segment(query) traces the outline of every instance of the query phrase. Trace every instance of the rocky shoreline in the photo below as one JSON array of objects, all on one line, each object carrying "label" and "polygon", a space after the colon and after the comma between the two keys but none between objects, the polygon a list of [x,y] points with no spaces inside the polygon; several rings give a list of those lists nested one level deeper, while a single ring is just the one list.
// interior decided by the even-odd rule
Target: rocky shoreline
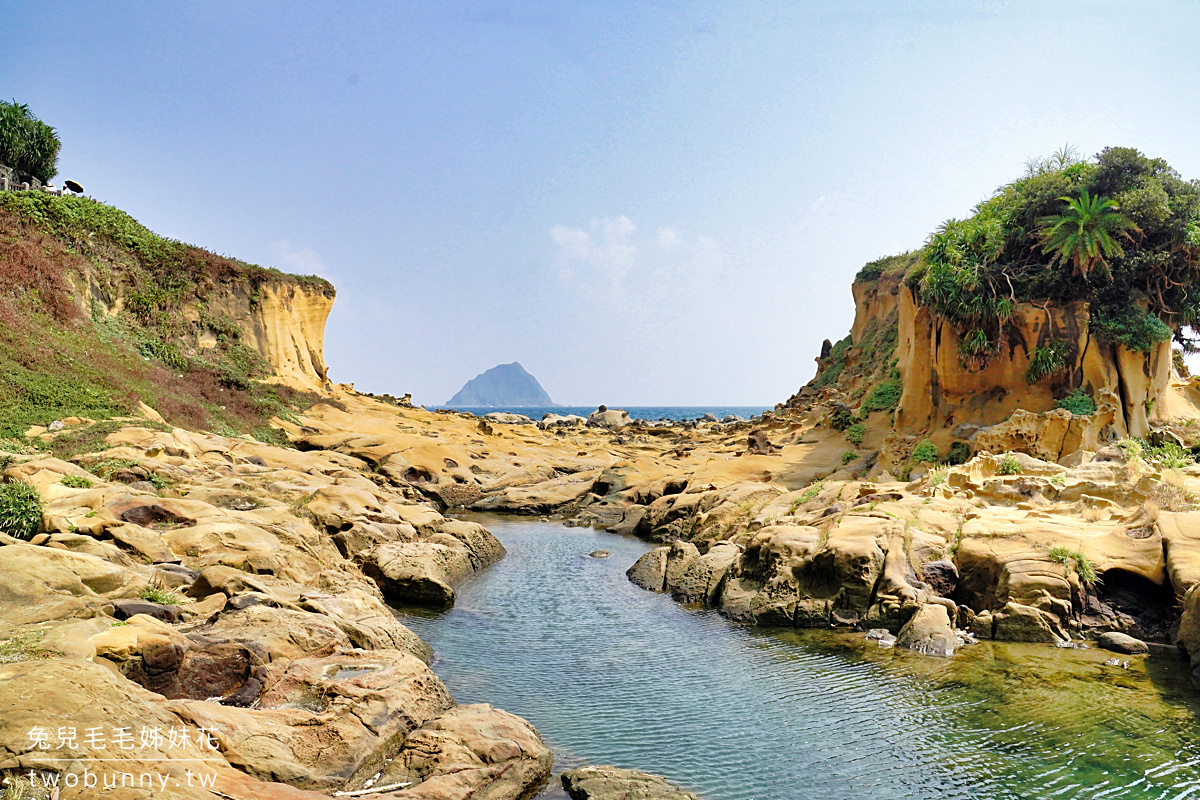
[{"label": "rocky shoreline", "polygon": [[[46,501],[40,531],[31,541],[3,538],[6,569],[0,573],[0,639],[8,642],[0,672],[0,770],[55,775],[55,755],[29,739],[31,729],[161,727],[211,732],[216,750],[132,750],[119,767],[136,775],[159,756],[174,779],[186,779],[187,757],[211,757],[214,787],[180,787],[177,797],[302,797],[349,791],[360,797],[522,797],[537,792],[551,774],[551,753],[529,723],[486,705],[458,707],[429,667],[430,649],[398,621],[389,606],[449,607],[458,582],[504,557],[503,547],[482,525],[445,516],[452,509],[544,515],[662,542],[628,570],[632,582],[751,624],[857,628],[883,643],[944,657],[978,637],[1074,646],[1105,633],[1171,643],[1196,653],[1194,604],[1200,537],[1191,535],[1198,513],[1144,510],[1163,472],[1112,447],[1080,455],[1070,467],[1013,452],[1019,471],[1003,475],[1000,457],[981,452],[966,463],[905,482],[864,479],[839,463],[841,433],[823,426],[824,409],[780,409],[759,422],[665,427],[497,425],[464,413],[431,412],[365,397],[344,387],[294,422],[278,421],[300,449],[173,429],[153,419],[131,419],[105,437],[103,449],[62,460],[41,454],[6,455],[5,480],[31,484]],[[1084,581],[1077,563],[1052,549],[1064,541],[1086,556],[1100,580]],[[55,431],[31,431],[42,444],[87,427],[87,420],[67,420]],[[35,702],[30,685],[72,687]],[[104,757],[105,752],[76,743],[71,759]],[[102,481],[103,461],[125,465]],[[1180,479],[1200,482],[1200,470],[1188,466]]]},{"label": "rocky shoreline", "polygon": [[[50,795],[46,782],[86,777],[87,764],[105,764],[107,780],[129,782],[105,796],[150,797],[143,777],[165,780],[179,798],[343,796],[405,798],[527,798],[544,786],[551,773],[552,753],[528,722],[487,705],[458,706],[428,665],[431,649],[398,621],[390,606],[449,607],[455,600],[454,584],[503,557],[504,547],[480,524],[445,517],[429,496],[429,474],[454,474],[471,456],[446,449],[443,417],[376,402],[342,389],[335,405],[320,406],[294,428],[300,450],[168,427],[149,409],[105,435],[100,449],[64,460],[41,453],[4,454],[4,480],[32,485],[43,499],[42,522],[30,540],[0,536],[0,748],[0,770],[38,797]],[[32,430],[30,441],[49,449],[55,438],[92,429],[91,420],[66,419],[53,430]],[[548,467],[531,463],[531,473],[510,475],[507,450],[500,492],[515,491]],[[122,746],[147,730],[176,731],[181,740]],[[583,782],[577,796],[607,798],[611,781]],[[370,435],[382,423],[400,435],[396,441]],[[88,796],[86,787],[61,786],[62,797]],[[338,432],[325,432],[328,413],[338,417]],[[589,456],[592,473],[599,474],[604,456]],[[203,772],[209,785],[188,785]],[[52,685],[53,694],[29,690]]]}]

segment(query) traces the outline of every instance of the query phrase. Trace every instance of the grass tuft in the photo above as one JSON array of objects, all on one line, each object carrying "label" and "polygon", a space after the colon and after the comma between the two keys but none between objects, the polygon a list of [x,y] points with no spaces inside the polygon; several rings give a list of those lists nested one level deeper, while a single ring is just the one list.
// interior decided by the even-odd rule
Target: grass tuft
[{"label": "grass tuft", "polygon": [[28,541],[36,534],[42,520],[43,501],[39,493],[34,487],[22,482],[0,484],[0,532],[12,537]]}]

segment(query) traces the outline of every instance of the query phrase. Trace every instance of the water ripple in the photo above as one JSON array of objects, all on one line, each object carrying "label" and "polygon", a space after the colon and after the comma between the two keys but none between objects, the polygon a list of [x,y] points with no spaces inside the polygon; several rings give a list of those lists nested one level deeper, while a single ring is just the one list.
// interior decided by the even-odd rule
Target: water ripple
[{"label": "water ripple", "polygon": [[[611,763],[660,773],[712,800],[857,800],[861,798],[1187,798],[1200,792],[1196,715],[1185,667],[1164,656],[1118,672],[1103,666],[1101,652],[983,643],[948,661],[875,647],[858,637],[822,632],[750,630],[730,624],[714,612],[684,609],[665,596],[643,592],[625,581],[624,571],[647,547],[639,541],[552,524],[492,525],[510,555],[462,587],[458,607],[443,614],[412,614],[405,620],[436,649],[435,667],[460,702],[489,702],[530,719],[554,747],[559,765]],[[585,554],[601,547],[614,553],[609,559],[590,559]]]}]

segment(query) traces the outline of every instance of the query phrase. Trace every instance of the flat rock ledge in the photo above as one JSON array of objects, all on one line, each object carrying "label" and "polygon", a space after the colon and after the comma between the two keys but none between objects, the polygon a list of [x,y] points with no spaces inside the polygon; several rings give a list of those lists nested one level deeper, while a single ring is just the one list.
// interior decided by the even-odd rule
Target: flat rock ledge
[{"label": "flat rock ledge", "polygon": [[561,776],[562,785],[572,800],[702,800],[696,795],[682,789],[657,775],[600,764],[566,771]]}]

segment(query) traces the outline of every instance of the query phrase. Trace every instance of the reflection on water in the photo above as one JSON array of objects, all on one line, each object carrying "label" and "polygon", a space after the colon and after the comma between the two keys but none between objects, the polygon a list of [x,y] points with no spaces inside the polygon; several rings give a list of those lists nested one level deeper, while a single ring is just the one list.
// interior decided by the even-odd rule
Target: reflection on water
[{"label": "reflection on water", "polygon": [[[628,584],[623,572],[648,546],[635,540],[547,523],[490,523],[510,555],[462,587],[457,607],[445,613],[412,613],[404,620],[437,650],[435,667],[459,702],[488,702],[529,719],[556,750],[556,770],[585,763],[608,763],[662,774],[712,800],[848,800],[852,798],[1200,798],[1199,716],[1185,667],[1169,651],[1132,659],[1128,670],[1102,665],[1111,654],[1097,650],[1059,650],[1043,646],[983,642],[946,661],[879,647],[855,635],[822,631],[763,631],[732,625],[711,611],[690,610]],[[607,560],[586,557],[599,547],[613,552]]]}]

